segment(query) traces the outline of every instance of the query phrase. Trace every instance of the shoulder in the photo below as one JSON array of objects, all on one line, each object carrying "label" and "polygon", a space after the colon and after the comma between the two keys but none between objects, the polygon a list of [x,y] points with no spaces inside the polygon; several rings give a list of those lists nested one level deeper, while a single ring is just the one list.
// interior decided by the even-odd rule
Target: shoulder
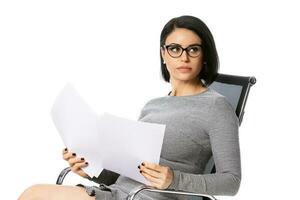
[{"label": "shoulder", "polygon": [[211,94],[212,100],[212,108],[214,108],[215,109],[211,109],[216,111],[221,109],[230,111],[235,112],[233,107],[226,97],[216,91],[212,89],[211,88],[212,93],[211,91],[212,96]]},{"label": "shoulder", "polygon": [[143,107],[142,108],[140,112],[140,114],[138,118],[138,120],[141,120],[147,113],[150,110],[157,107],[159,105],[161,105],[161,100],[158,100],[161,98],[155,98],[151,99],[145,102]]},{"label": "shoulder", "polygon": [[[233,107],[227,99],[226,97],[216,92],[215,92],[213,100],[211,104],[209,115],[209,120],[207,121],[212,122],[207,126],[210,126],[210,130],[221,130],[225,133],[226,130],[234,130],[238,129],[239,125],[239,120],[237,116]],[[238,132],[236,131],[232,131],[232,133]]]},{"label": "shoulder", "polygon": [[226,125],[224,124],[230,125],[230,124],[238,127],[239,121],[237,116],[233,107],[226,97],[216,92],[215,92],[213,100],[211,105],[210,114],[210,120],[215,124],[223,124],[224,127]]},{"label": "shoulder", "polygon": [[153,105],[160,105],[164,102],[165,102],[168,96],[162,96],[158,97],[155,97],[145,102],[147,103],[144,104],[144,108],[145,107]]}]

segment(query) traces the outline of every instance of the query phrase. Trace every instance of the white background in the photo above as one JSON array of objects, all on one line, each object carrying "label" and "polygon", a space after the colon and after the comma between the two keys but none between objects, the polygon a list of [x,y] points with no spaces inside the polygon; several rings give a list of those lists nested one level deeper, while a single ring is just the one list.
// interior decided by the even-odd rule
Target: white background
[{"label": "white background", "polygon": [[88,103],[98,112],[107,111],[114,114],[136,120],[141,109],[148,100],[165,95],[170,91],[170,85],[162,80],[160,74],[159,51],[159,38],[161,29],[169,19],[185,14],[194,15],[203,20],[209,27],[214,35],[221,62],[220,72],[241,75],[254,75],[258,81],[251,91],[247,104],[243,123],[240,129],[240,137],[243,177],[239,193],[233,197],[223,197],[218,199],[291,199],[298,196],[299,182],[299,127],[299,103],[298,92],[300,32],[299,21],[299,6],[293,1],[190,1],[177,0],[156,2],[146,1],[69,1],[61,0],[43,1],[39,0],[17,1],[0,1],[0,161],[0,199],[16,199],[25,188],[36,183],[55,183],[59,171],[67,165],[61,158],[61,150],[64,146],[50,118],[50,109],[57,94],[68,80],[73,83]]}]

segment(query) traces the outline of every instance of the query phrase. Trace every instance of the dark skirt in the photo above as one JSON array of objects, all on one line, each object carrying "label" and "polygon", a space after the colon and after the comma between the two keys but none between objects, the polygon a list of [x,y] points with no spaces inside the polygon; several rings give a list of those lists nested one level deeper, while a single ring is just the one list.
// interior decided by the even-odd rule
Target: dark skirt
[{"label": "dark skirt", "polygon": [[[126,200],[129,193],[133,190],[139,187],[143,186],[143,184],[127,177],[121,176],[117,179],[116,183],[108,186],[104,184],[100,184],[99,186],[86,186],[80,184],[76,186],[84,187],[85,188],[87,193],[91,196],[95,196],[95,200]],[[168,200],[173,199],[171,200],[177,199],[176,197],[172,196],[159,194],[157,193],[152,193],[143,191],[139,193],[138,194],[134,199],[137,200]]]}]

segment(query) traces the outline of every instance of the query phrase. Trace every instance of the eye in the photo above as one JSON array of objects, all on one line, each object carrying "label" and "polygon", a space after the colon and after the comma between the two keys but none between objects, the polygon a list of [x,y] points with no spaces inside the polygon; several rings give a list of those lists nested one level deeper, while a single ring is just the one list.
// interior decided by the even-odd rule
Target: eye
[{"label": "eye", "polygon": [[190,47],[189,47],[188,51],[191,53],[198,53],[200,50],[200,46],[192,46]]},{"label": "eye", "polygon": [[181,51],[181,48],[178,46],[170,46],[169,48],[169,52],[170,51],[174,53],[177,53]]}]

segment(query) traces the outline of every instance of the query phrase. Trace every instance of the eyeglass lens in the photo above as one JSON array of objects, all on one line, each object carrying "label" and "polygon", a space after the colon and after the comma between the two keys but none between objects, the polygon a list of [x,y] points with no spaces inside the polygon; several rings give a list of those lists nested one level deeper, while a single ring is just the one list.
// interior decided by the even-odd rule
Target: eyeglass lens
[{"label": "eyeglass lens", "polygon": [[168,52],[170,56],[175,57],[180,57],[182,54],[184,50],[185,50],[190,57],[198,57],[200,55],[201,51],[201,46],[199,45],[192,45],[184,49],[184,48],[179,45],[175,44],[173,45],[167,45],[166,47]]}]

